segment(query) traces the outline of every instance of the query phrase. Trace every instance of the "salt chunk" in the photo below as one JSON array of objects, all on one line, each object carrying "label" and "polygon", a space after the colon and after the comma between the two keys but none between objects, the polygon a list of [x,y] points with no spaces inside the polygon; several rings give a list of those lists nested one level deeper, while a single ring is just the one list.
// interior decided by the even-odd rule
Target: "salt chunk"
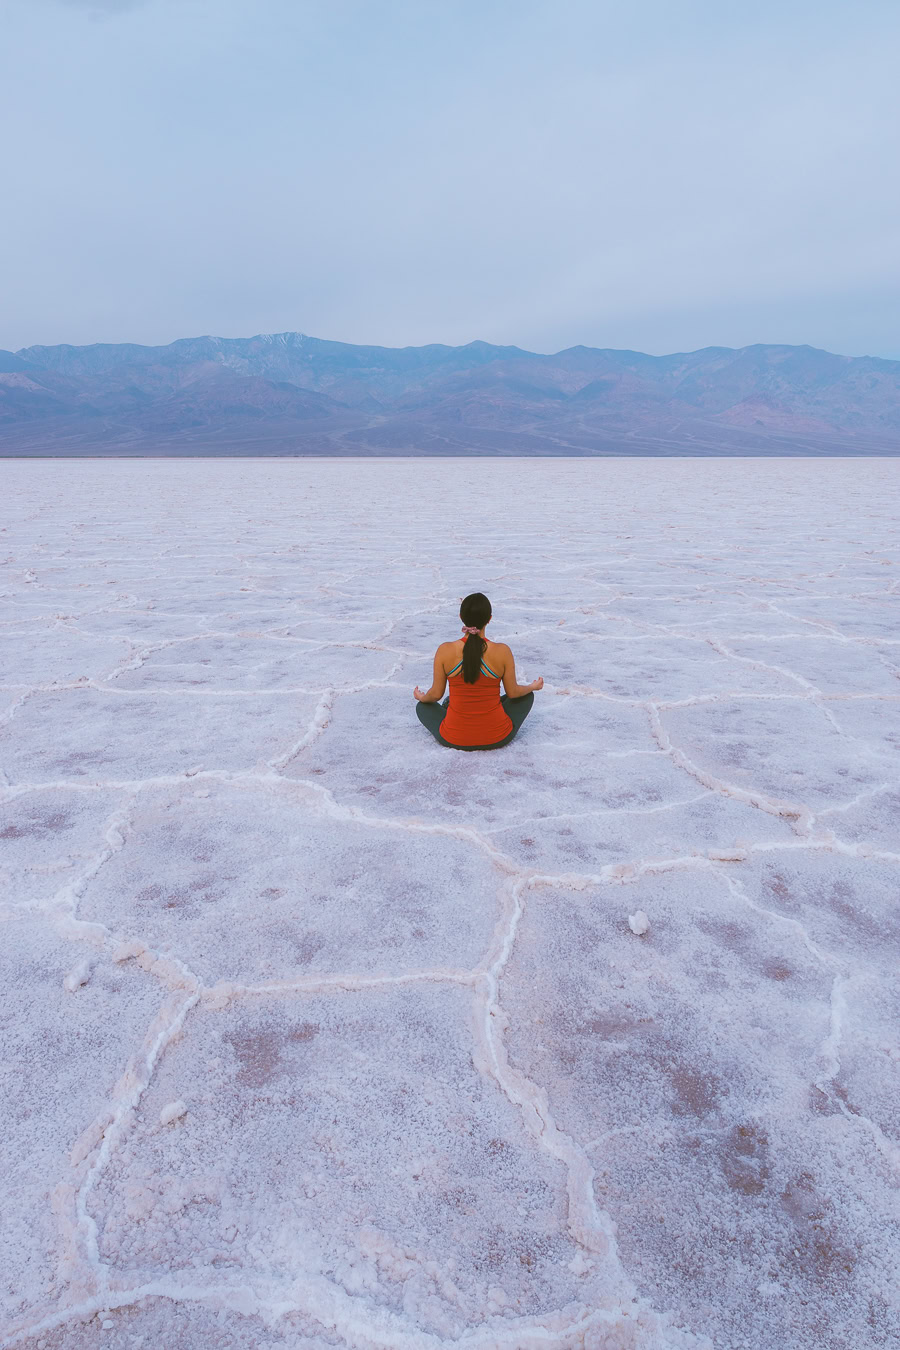
[{"label": "salt chunk", "polygon": [[166,1105],[162,1110],[160,1114],[160,1123],[164,1126],[174,1121],[179,1119],[185,1114],[187,1109],[184,1101],[179,1099]]},{"label": "salt chunk", "polygon": [[146,950],[144,944],[135,938],[131,940],[120,943],[112,952],[112,960],[116,963],[120,963],[132,958],[139,956]]},{"label": "salt chunk", "polygon": [[628,923],[632,932],[637,935],[643,935],[649,930],[649,921],[645,911],[639,910],[634,914],[628,916]]},{"label": "salt chunk", "polygon": [[110,1319],[106,1319],[101,1324],[103,1330],[110,1330],[114,1328],[114,1322]]},{"label": "salt chunk", "polygon": [[93,967],[91,960],[84,960],[74,967],[65,978],[63,983],[66,991],[71,992],[84,985],[89,981]]}]

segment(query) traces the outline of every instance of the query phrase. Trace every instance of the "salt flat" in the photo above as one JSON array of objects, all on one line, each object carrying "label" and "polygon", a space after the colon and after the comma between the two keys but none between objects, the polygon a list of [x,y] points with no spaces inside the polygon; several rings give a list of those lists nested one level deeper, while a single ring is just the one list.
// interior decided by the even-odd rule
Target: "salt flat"
[{"label": "salt flat", "polygon": [[[900,498],[897,460],[388,460],[23,461],[4,464],[0,749],[2,753],[0,1344],[31,1350],[421,1348],[596,1350],[870,1350],[900,1338]],[[465,755],[440,747],[416,721],[413,686],[428,687],[436,644],[459,636],[458,599],[482,589],[495,606],[489,635],[512,644],[521,682],[545,678],[519,738],[498,752]],[[636,935],[627,918],[642,909],[650,929]]]}]

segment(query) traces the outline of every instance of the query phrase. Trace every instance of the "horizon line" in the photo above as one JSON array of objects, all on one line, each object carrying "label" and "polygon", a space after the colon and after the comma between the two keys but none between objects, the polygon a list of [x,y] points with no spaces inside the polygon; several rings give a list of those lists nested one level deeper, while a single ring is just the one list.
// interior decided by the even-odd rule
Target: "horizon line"
[{"label": "horizon line", "polygon": [[35,343],[15,349],[1,349],[25,361],[22,353],[63,348],[74,350],[88,350],[93,348],[134,347],[150,350],[162,350],[179,344],[206,340],[217,343],[246,342],[295,338],[345,347],[368,348],[382,351],[399,352],[441,349],[448,351],[462,351],[471,347],[491,348],[499,352],[507,352],[536,357],[558,357],[577,351],[624,354],[642,356],[655,360],[719,351],[733,353],[747,352],[759,348],[778,348],[794,351],[808,351],[837,357],[845,361],[868,360],[897,364],[900,358],[884,357],[869,353],[859,356],[852,356],[807,343],[757,342],[736,347],[714,344],[688,350],[680,350],[655,354],[635,348],[597,347],[579,343],[552,352],[540,352],[510,344],[493,343],[482,339],[456,344],[438,342],[390,346],[380,343],[349,342],[339,339],[320,338],[300,330],[284,330],[276,333],[261,332],[245,336],[229,337],[208,333],[179,337],[167,343],[152,343],[131,341],[79,343]]}]

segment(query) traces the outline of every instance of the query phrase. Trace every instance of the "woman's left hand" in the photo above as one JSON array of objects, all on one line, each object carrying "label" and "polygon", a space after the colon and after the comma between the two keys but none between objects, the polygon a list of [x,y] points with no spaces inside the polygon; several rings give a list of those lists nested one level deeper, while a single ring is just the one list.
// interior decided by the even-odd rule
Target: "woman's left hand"
[{"label": "woman's left hand", "polygon": [[417,685],[414,690],[414,695],[417,700],[420,701],[424,700],[426,697],[426,691],[422,691]]}]

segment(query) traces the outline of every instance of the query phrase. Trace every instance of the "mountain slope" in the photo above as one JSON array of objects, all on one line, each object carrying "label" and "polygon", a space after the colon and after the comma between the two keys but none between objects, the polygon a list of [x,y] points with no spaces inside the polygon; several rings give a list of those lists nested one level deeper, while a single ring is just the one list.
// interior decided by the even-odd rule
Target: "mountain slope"
[{"label": "mountain slope", "polygon": [[14,353],[0,352],[0,454],[296,453],[591,454],[900,454],[900,362],[840,356],[806,346],[756,345],[741,349],[715,348],[656,357],[637,352],[574,347],[549,356],[480,342],[395,349],[326,341],[295,332],[242,339],[189,338],[160,347],[119,344],[35,346]]}]

